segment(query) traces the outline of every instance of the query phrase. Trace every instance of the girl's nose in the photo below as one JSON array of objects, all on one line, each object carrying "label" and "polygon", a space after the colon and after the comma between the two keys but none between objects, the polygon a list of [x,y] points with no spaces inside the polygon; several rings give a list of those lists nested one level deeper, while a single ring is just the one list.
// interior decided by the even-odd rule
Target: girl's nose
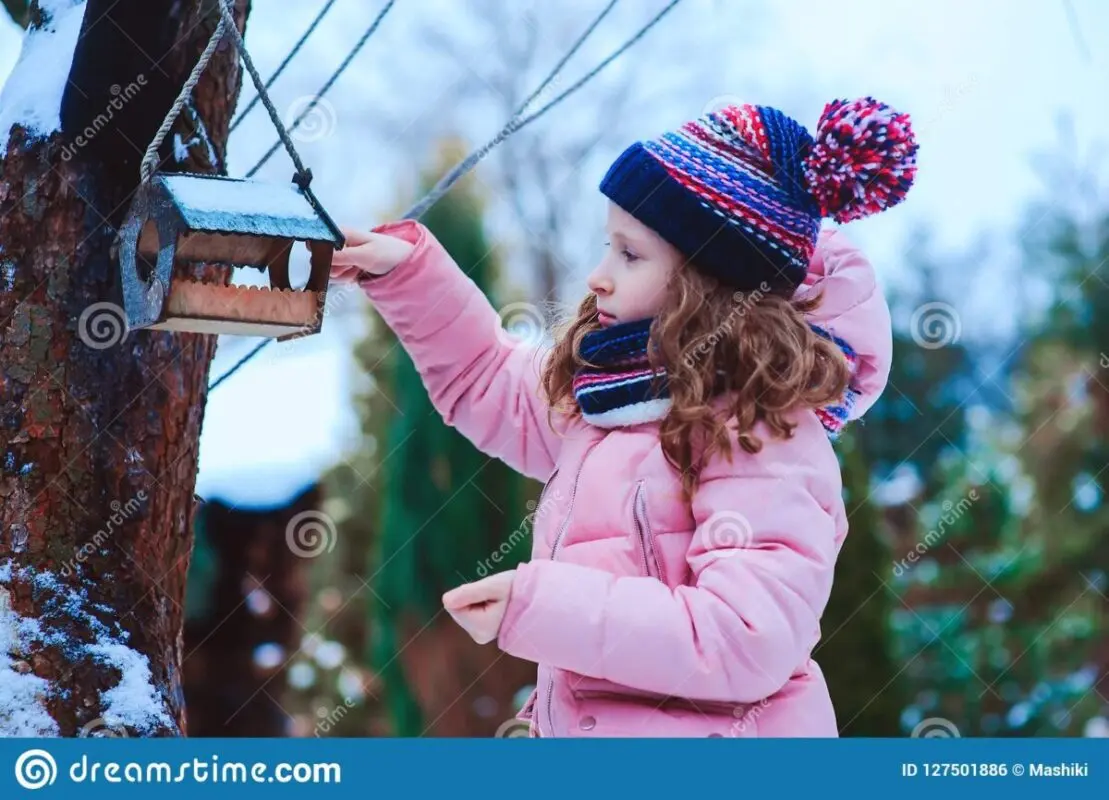
[{"label": "girl's nose", "polygon": [[608,295],[612,293],[612,280],[599,268],[592,270],[587,279],[588,288],[594,293],[598,295]]}]

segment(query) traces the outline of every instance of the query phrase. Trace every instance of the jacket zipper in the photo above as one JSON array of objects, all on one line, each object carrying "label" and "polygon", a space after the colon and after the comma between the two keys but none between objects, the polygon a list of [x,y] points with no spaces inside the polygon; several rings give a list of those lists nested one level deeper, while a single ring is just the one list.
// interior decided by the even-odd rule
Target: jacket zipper
[{"label": "jacket zipper", "polygon": [[559,468],[555,467],[547,482],[545,484],[541,492],[533,512],[532,525],[533,534],[539,515],[542,511],[544,503],[551,485],[559,473]]},{"label": "jacket zipper", "polygon": [[[593,444],[584,453],[575,476],[567,511],[566,515],[553,541],[550,560],[554,561],[557,553],[557,549],[563,534],[568,526],[572,513],[581,474],[587,455],[597,445]],[[554,736],[552,703],[553,699],[553,670],[548,679],[546,698],[547,713],[550,735]]]},{"label": "jacket zipper", "polygon": [[[643,562],[645,573],[650,576],[662,579],[661,569],[653,546],[649,546],[649,540],[651,533],[647,515],[644,494],[644,481],[640,480],[637,484],[637,488],[633,501],[633,513],[640,542]],[[655,569],[653,575],[649,566],[653,560]]]}]

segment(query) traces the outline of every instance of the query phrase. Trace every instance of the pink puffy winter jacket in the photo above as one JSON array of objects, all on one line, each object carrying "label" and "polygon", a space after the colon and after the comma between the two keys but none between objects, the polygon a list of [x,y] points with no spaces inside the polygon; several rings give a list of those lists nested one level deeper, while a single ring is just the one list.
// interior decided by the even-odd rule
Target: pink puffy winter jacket
[{"label": "pink puffy winter jacket", "polygon": [[[514,343],[502,333],[498,313],[423,225],[406,220],[375,229],[416,244],[412,255],[388,274],[363,282],[365,291],[413,359],[440,414],[480,449],[546,485],[534,516],[532,559],[518,568],[497,642],[502,651],[538,663],[537,688],[518,717],[531,721],[531,734],[546,737],[837,736],[837,723],[824,677],[810,653],[820,638],[820,620],[831,590],[835,560],[847,531],[839,466],[829,438],[814,412],[799,414],[794,438],[777,441],[762,429],[763,450],[752,457],[736,447],[731,465],[721,458],[706,468],[691,504],[681,502],[678,474],[664,459],[655,422],[611,430],[558,418],[552,431],[539,387],[541,352]],[[858,353],[856,419],[879,397],[888,377],[892,338],[889,312],[869,262],[837,231],[824,230],[803,292],[816,283],[824,290],[824,303],[809,319],[847,341]]]}]

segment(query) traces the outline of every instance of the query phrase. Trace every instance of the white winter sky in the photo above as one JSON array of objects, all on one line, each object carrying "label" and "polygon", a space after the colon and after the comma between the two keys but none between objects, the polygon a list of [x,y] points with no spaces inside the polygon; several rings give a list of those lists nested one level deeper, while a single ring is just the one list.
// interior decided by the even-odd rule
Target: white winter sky
[{"label": "white winter sky", "polygon": [[[1099,0],[1072,0],[1073,26],[1064,0],[849,0],[835,4],[820,0],[686,0],[613,69],[634,71],[628,128],[634,137],[650,137],[698,114],[712,98],[722,96],[779,107],[813,129],[825,101],[871,95],[913,115],[920,147],[918,179],[906,204],[876,217],[852,223],[848,232],[866,250],[888,288],[912,282],[903,265],[907,235],[918,226],[931,228],[941,246],[958,252],[983,235],[1015,236],[1022,208],[1043,190],[1031,162],[1037,152],[1058,150],[1057,120],[1069,116],[1080,153],[1089,152],[1109,140],[1109,5]],[[449,119],[484,141],[503,123],[482,106],[467,104],[450,91],[457,74],[479,65],[436,61],[413,33],[420,22],[441,20],[441,36],[474,42],[475,54],[498,45],[474,33],[465,2],[449,0],[397,0],[396,8],[328,97],[327,135],[297,145],[316,176],[315,190],[341,224],[377,225],[411,200],[397,195],[398,183],[411,182],[421,164],[405,162],[397,145],[372,131],[378,113],[408,121],[402,135],[410,152]],[[352,341],[364,331],[360,314],[341,314],[328,319],[323,333],[290,345],[274,345],[210,396],[201,443],[200,495],[251,505],[279,502],[310,481],[354,442]],[[317,90],[382,4],[342,0],[272,91],[276,107],[291,120],[298,100]],[[323,3],[255,0],[246,39],[263,77],[271,73]],[[574,80],[660,7],[660,0],[624,2],[564,74]],[[986,266],[959,288],[963,320],[1005,316],[1002,286],[1014,277]],[[229,174],[242,175],[274,139],[260,105],[230,140]],[[564,125],[590,125],[590,85],[536,127],[554,137]],[[19,56],[21,32],[5,20],[0,23],[0,83],[5,79]],[[604,0],[578,0],[560,23],[578,31],[604,6]],[[223,340],[212,374],[219,375],[257,340]],[[618,151],[615,146],[581,166],[594,186]],[[292,174],[289,161],[279,153],[258,176],[283,182]],[[584,253],[599,234],[604,201],[598,195],[582,202],[597,204],[597,227],[582,231]],[[672,78],[692,68],[694,79]],[[248,85],[239,108],[254,92]]]}]

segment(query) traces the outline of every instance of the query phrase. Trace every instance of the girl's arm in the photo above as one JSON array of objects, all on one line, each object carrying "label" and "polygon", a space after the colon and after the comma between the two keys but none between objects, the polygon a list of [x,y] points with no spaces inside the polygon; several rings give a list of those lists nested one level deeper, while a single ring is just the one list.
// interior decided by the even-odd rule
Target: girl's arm
[{"label": "girl's arm", "polygon": [[548,479],[558,458],[563,428],[553,431],[548,422],[548,407],[539,390],[543,350],[512,343],[503,332],[501,319],[477,285],[467,277],[426,227],[416,221],[401,221],[377,227],[374,232],[403,239],[414,245],[411,253],[387,274],[365,278],[360,285],[415,364],[434,405],[448,425],[453,426],[483,452],[500,459],[524,475],[540,480]]},{"label": "girl's arm", "polygon": [[697,526],[686,558],[692,570],[692,583],[672,589],[652,577],[617,577],[596,568],[538,559],[518,566],[497,641],[501,649],[515,656],[659,694],[727,702],[756,702],[777,692],[807,660],[820,635],[819,621],[830,593],[838,548],[836,522],[828,510],[835,497],[816,498],[805,486],[819,462],[821,470],[836,469],[835,457],[812,420],[807,439],[822,446],[816,454],[797,440],[767,442],[758,457],[737,457],[736,466],[719,459],[709,465],[691,503]]}]

